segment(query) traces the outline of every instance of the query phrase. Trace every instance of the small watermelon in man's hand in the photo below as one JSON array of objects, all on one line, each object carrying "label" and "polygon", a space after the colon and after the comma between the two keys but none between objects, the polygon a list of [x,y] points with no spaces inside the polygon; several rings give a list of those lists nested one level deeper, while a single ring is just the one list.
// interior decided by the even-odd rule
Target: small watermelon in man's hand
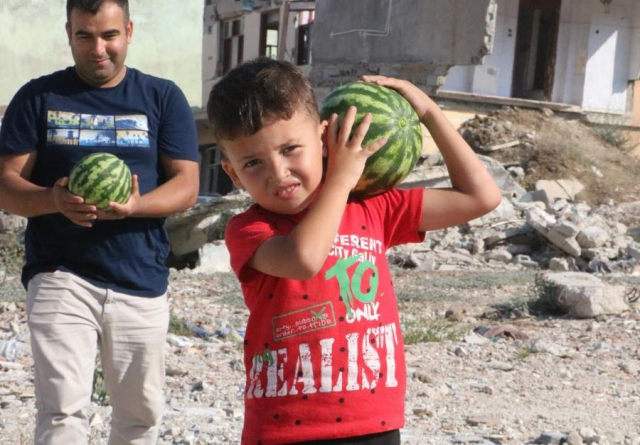
[{"label": "small watermelon in man's hand", "polygon": [[393,89],[370,83],[359,82],[343,85],[330,92],[322,102],[320,114],[321,118],[328,120],[334,112],[342,119],[350,105],[357,106],[356,118],[353,128],[357,128],[366,113],[370,113],[372,117],[371,124],[362,145],[365,146],[383,137],[387,138],[387,143],[367,160],[364,171],[352,194],[362,196],[374,195],[393,188],[407,176],[415,166],[422,152],[423,136],[419,118],[409,102]]},{"label": "small watermelon in man's hand", "polygon": [[105,211],[111,211],[110,202],[123,204],[127,202],[131,193],[132,178],[130,170],[123,160],[109,153],[99,152],[87,156],[78,161],[71,171],[68,186],[69,191],[84,198],[85,203],[94,205],[99,209]]}]

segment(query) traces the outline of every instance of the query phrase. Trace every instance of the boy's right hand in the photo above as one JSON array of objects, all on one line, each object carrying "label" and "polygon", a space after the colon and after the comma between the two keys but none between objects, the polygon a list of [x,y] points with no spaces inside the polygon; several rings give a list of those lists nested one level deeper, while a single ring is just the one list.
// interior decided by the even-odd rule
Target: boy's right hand
[{"label": "boy's right hand", "polygon": [[327,169],[325,182],[334,181],[338,184],[347,185],[351,191],[356,185],[362,174],[367,159],[381,148],[386,142],[386,138],[382,138],[362,148],[362,143],[371,124],[372,116],[367,112],[362,121],[351,135],[357,111],[356,106],[350,106],[345,115],[341,125],[338,124],[338,116],[334,113],[330,118],[326,138],[328,153]]}]

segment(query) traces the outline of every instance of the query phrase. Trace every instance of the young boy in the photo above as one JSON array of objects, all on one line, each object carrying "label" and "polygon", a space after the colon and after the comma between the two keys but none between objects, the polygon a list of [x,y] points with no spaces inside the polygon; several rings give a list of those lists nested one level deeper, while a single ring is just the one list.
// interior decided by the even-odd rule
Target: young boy
[{"label": "young boy", "polygon": [[[398,90],[412,105],[441,150],[450,173],[452,189],[391,191],[369,198],[355,199],[348,196],[359,178],[367,158],[385,144],[383,139],[363,148],[361,144],[372,119],[368,114],[350,137],[357,109],[351,107],[339,125],[336,115],[320,123],[316,101],[307,79],[290,63],[259,58],[234,68],[211,90],[207,111],[214,134],[225,156],[222,166],[237,187],[246,189],[256,203],[230,221],[225,235],[233,269],[239,278],[250,314],[244,343],[246,378],[243,444],[318,443],[400,444],[399,429],[404,425],[405,366],[398,311],[385,252],[390,246],[423,240],[425,231],[461,224],[488,212],[499,204],[502,194],[486,169],[428,96],[407,81],[379,76],[366,76],[362,80]],[[328,158],[323,174],[323,155]]]}]

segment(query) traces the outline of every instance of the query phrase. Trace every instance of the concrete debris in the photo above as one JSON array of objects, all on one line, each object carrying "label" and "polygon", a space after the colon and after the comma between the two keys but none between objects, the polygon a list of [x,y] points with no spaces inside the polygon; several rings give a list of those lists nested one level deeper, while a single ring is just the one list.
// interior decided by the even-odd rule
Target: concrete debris
[{"label": "concrete debris", "polygon": [[479,147],[479,150],[488,153],[508,148],[517,146],[521,144],[521,140],[515,140],[509,142],[487,146]]},{"label": "concrete debris", "polygon": [[578,181],[574,179],[567,179],[563,180],[540,180],[536,182],[535,187],[536,191],[544,191],[548,199],[551,201],[558,199],[563,199],[574,200],[577,194],[584,190],[584,186]]},{"label": "concrete debris", "polygon": [[625,300],[626,290],[624,286],[606,284],[594,275],[578,272],[562,272],[558,273],[550,272],[542,275],[546,290],[551,298],[567,311],[569,315],[579,318],[592,318],[602,315],[620,314],[630,309]]}]

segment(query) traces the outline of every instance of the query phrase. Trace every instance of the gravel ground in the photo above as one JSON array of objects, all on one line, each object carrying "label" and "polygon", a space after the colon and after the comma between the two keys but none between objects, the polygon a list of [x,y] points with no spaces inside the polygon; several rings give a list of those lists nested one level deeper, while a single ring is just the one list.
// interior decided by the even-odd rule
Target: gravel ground
[{"label": "gravel ground", "polygon": [[[640,444],[640,350],[637,339],[640,332],[640,307],[620,316],[589,320],[529,315],[522,309],[535,292],[535,274],[527,271],[432,273],[395,269],[395,279],[407,342],[408,389],[406,401],[406,425],[402,432],[403,444],[509,444],[554,443]],[[171,275],[170,292],[173,317],[167,347],[166,411],[160,444],[239,444],[243,415],[244,367],[242,361],[242,336],[246,314],[235,278],[229,273],[198,275],[181,272]],[[0,345],[8,355],[16,354],[14,361],[0,358],[0,444],[31,443],[35,415],[31,366],[22,289],[6,282],[0,289]],[[92,444],[106,443],[111,410],[97,387],[89,410]],[[640,285],[638,277],[619,277],[628,286]],[[489,339],[476,333],[493,327],[498,334]],[[9,342],[15,349],[6,350]]]}]

